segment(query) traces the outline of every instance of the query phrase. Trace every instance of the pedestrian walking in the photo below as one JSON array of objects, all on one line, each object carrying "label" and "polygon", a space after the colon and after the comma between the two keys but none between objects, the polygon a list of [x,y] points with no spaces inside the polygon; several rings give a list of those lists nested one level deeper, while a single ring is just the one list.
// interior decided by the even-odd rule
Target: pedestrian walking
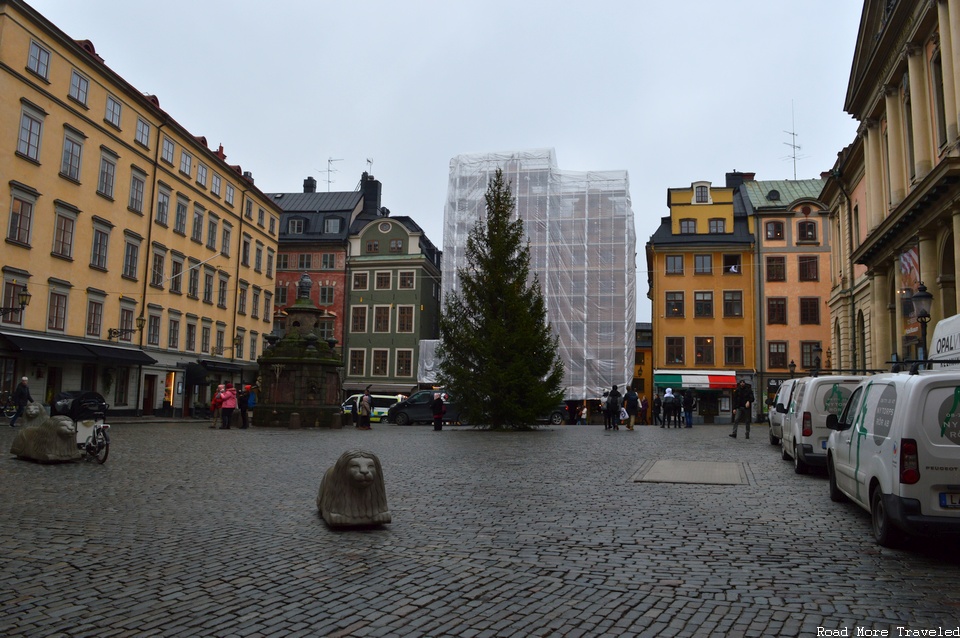
[{"label": "pedestrian walking", "polygon": [[609,424],[607,429],[612,429],[619,430],[621,401],[622,396],[618,389],[618,385],[613,385],[611,391],[607,394],[607,398],[605,408],[605,419]]},{"label": "pedestrian walking", "polygon": [[359,424],[358,429],[365,430],[370,430],[371,428],[372,398],[368,388],[364,393],[359,402]]},{"label": "pedestrian walking", "polygon": [[662,403],[664,424],[660,427],[679,427],[679,410],[680,406],[677,398],[673,393],[672,388],[666,388]]},{"label": "pedestrian walking", "polygon": [[225,385],[222,395],[221,413],[222,421],[220,429],[230,429],[232,415],[236,409],[237,405],[237,398],[236,391],[232,383],[228,381]]},{"label": "pedestrian walking", "polygon": [[28,403],[32,403],[33,399],[30,393],[28,385],[28,377],[24,376],[13,392],[13,401],[16,407],[15,413],[9,423],[10,427],[17,428],[16,421],[22,415],[25,408]]},{"label": "pedestrian walking", "polygon": [[586,400],[585,400],[580,404],[578,404],[577,409],[577,425],[587,425],[587,418],[588,410]]},{"label": "pedestrian walking", "polygon": [[640,411],[639,409],[640,423],[643,425],[649,425],[648,417],[649,405],[646,395],[643,395],[640,401]]},{"label": "pedestrian walking", "polygon": [[443,418],[446,411],[446,408],[440,393],[435,393],[432,405],[432,409],[434,425],[434,431],[441,431],[443,424]]},{"label": "pedestrian walking", "polygon": [[682,407],[684,416],[685,428],[692,428],[692,422],[693,412],[696,406],[696,401],[692,389],[687,389],[684,393],[682,401]]},{"label": "pedestrian walking", "polygon": [[729,435],[732,438],[737,438],[738,424],[743,421],[745,429],[745,438],[750,439],[751,411],[751,407],[755,399],[752,389],[752,386],[741,379],[738,383],[737,387],[734,391],[734,404],[737,409],[732,431]]},{"label": "pedestrian walking", "polygon": [[658,391],[654,397],[652,405],[653,423],[655,425],[660,424],[663,428],[663,421],[661,412],[662,408],[662,400]]},{"label": "pedestrian walking", "polygon": [[222,424],[222,413],[223,393],[225,389],[225,385],[219,384],[211,402],[212,421],[209,427],[211,429],[216,429],[218,424]]},{"label": "pedestrian walking", "polygon": [[628,389],[624,399],[623,404],[628,416],[627,429],[632,431],[634,428],[637,416],[640,409],[640,403],[638,395],[632,386],[628,388]]},{"label": "pedestrian walking", "polygon": [[248,429],[252,415],[251,412],[256,403],[255,395],[252,386],[248,384],[243,386],[242,391],[237,395],[238,408],[241,418],[241,424],[240,429]]}]

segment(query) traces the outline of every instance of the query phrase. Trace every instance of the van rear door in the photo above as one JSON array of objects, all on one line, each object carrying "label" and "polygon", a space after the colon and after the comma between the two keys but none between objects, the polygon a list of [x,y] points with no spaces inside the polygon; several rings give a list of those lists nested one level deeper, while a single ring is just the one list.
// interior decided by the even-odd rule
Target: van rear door
[{"label": "van rear door", "polygon": [[[913,484],[900,482],[901,497],[919,499],[923,515],[956,517],[960,525],[960,374],[952,373],[924,376],[918,407],[919,418],[911,421],[916,427],[905,426],[901,448],[909,449],[908,441],[912,438],[916,441],[918,478]],[[899,472],[903,475],[905,467],[900,467]]]}]

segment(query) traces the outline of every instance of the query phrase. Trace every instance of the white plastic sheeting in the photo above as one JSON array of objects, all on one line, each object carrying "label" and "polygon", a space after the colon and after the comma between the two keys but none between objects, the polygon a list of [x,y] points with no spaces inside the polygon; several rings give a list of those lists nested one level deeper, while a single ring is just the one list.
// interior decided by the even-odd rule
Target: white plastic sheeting
[{"label": "white plastic sheeting", "polygon": [[465,265],[466,238],[485,212],[484,194],[497,168],[502,169],[516,199],[516,213],[523,221],[531,252],[531,275],[538,274],[547,307],[547,318],[559,338],[559,354],[565,365],[565,399],[595,398],[615,384],[622,388],[632,382],[635,356],[636,300],[636,234],[626,171],[573,172],[558,169],[553,148],[517,152],[461,155],[452,159],[444,220],[442,274],[443,299],[460,288],[456,269]]},{"label": "white plastic sheeting", "polygon": [[438,369],[436,351],[439,340],[420,340],[419,345],[418,374],[417,380],[420,385],[436,385]]}]

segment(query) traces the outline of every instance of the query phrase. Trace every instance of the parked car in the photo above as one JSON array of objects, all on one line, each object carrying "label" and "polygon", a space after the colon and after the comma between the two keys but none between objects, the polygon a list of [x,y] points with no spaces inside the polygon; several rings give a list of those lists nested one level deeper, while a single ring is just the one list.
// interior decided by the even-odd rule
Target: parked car
[{"label": "parked car", "polygon": [[[371,422],[380,422],[387,416],[390,406],[397,402],[397,397],[389,395],[371,395],[373,405],[373,409],[371,415]],[[358,409],[359,402],[363,395],[361,394],[354,394],[347,398],[341,405],[341,412],[346,415],[353,415],[354,411]]]},{"label": "parked car", "polygon": [[560,425],[567,422],[569,416],[569,412],[566,403],[560,403],[549,412],[550,413],[537,420],[543,422],[547,422],[553,425]]},{"label": "parked car", "polygon": [[866,378],[857,385],[841,414],[827,416],[827,425],[831,430],[827,445],[827,466],[830,498],[835,501],[851,500],[871,514],[873,535],[879,545],[895,546],[904,534],[942,537],[950,533],[954,544],[960,534],[960,368],[908,373],[887,373]]},{"label": "parked car", "polygon": [[769,430],[769,440],[771,445],[775,445],[779,444],[782,437],[782,432],[783,422],[786,414],[790,412],[790,406],[797,379],[790,379],[782,382],[773,401],[772,408],[768,410]]},{"label": "parked car", "polygon": [[387,415],[386,420],[402,426],[418,423],[432,423],[433,419],[432,403],[434,399],[434,394],[439,392],[444,399],[446,410],[444,417],[444,422],[459,422],[460,408],[453,400],[448,390],[442,389],[430,389],[417,391],[404,400],[397,402],[390,406]]},{"label": "parked car", "polygon": [[784,413],[781,441],[781,455],[784,460],[793,460],[795,472],[799,474],[806,473],[812,467],[826,467],[826,456],[827,440],[830,432],[826,426],[826,419],[829,414],[837,415],[841,412],[854,389],[864,376],[853,375],[829,376],[805,377],[797,380],[791,405]]}]

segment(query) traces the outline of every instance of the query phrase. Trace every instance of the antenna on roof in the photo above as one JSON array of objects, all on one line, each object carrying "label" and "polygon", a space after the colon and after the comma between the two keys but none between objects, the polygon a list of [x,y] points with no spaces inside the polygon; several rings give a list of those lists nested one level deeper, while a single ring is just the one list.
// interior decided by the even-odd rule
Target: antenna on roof
[{"label": "antenna on roof", "polygon": [[797,151],[801,150],[802,147],[796,143],[798,134],[796,133],[795,126],[795,119],[794,114],[793,101],[791,101],[791,109],[792,131],[783,131],[791,136],[792,141],[783,143],[792,148],[792,154],[782,159],[792,159],[793,165],[793,179],[796,180],[797,176],[796,165],[797,159],[801,159],[806,156],[798,156]]},{"label": "antenna on roof", "polygon": [[373,159],[371,158],[366,158],[367,170],[368,174],[372,172]]},{"label": "antenna on roof", "polygon": [[327,191],[330,192],[331,181],[331,174],[339,171],[333,168],[333,162],[342,161],[344,159],[335,159],[331,157],[327,161],[327,167],[325,170],[317,169],[320,172],[325,172],[327,176],[326,180],[327,182]]}]

